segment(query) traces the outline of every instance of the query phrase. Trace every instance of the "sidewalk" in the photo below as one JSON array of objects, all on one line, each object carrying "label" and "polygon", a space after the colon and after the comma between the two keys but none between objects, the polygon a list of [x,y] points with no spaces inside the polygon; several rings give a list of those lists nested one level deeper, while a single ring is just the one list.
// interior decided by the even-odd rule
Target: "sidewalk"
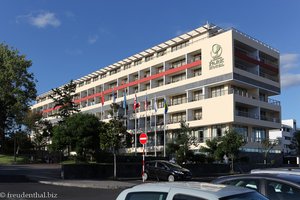
[{"label": "sidewalk", "polygon": [[123,181],[103,180],[46,180],[42,181],[42,180],[37,182],[44,184],[48,184],[60,186],[78,187],[85,188],[89,188],[108,189],[123,189],[131,187],[140,183],[142,183],[142,181],[136,181],[136,183],[132,182]]}]

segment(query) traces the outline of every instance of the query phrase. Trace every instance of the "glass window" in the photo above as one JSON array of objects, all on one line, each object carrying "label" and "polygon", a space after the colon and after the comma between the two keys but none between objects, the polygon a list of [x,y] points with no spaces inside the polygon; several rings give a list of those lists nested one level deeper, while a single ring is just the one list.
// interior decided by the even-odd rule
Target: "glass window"
[{"label": "glass window", "polygon": [[127,195],[125,199],[126,200],[142,200],[140,199],[145,200],[165,200],[167,196],[167,193],[163,192],[132,192],[128,194]]},{"label": "glass window", "polygon": [[194,120],[198,120],[202,119],[202,109],[196,109],[198,110],[194,110]]},{"label": "glass window", "polygon": [[211,88],[211,97],[216,97],[221,96],[225,94],[224,86],[219,86]]},{"label": "glass window", "polygon": [[262,195],[258,193],[253,192],[249,192],[247,193],[239,194],[226,197],[220,198],[220,200],[267,200],[267,198]]},{"label": "glass window", "polygon": [[300,191],[300,190],[294,187],[287,184],[275,181],[267,181],[267,187],[266,185],[267,191],[267,195],[269,199],[283,199],[294,200],[299,199]]},{"label": "glass window", "polygon": [[176,194],[173,198],[173,200],[207,200],[204,198],[202,198],[188,195],[184,194]]},{"label": "glass window", "polygon": [[259,142],[264,141],[262,140],[266,139],[266,130],[261,128],[253,128],[252,132],[252,136],[254,141]]}]

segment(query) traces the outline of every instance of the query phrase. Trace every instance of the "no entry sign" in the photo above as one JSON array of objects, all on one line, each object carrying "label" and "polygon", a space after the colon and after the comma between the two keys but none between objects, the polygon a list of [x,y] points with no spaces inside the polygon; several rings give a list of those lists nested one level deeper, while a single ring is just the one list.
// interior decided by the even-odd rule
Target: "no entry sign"
[{"label": "no entry sign", "polygon": [[141,133],[139,137],[139,140],[141,144],[146,144],[148,139],[148,137],[146,133]]}]

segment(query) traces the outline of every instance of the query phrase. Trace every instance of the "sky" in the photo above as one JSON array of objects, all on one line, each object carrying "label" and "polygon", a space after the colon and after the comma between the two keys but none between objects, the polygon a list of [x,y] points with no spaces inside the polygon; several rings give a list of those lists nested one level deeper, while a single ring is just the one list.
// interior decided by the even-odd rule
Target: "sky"
[{"label": "sky", "polygon": [[282,87],[281,94],[272,98],[281,101],[282,119],[296,119],[300,128],[300,11],[300,1],[294,0],[253,0],[249,1],[233,0],[217,0],[213,1],[201,0],[91,0],[0,0],[0,43],[4,43],[16,49],[33,63],[30,69],[37,81],[37,92],[41,94],[102,68],[191,30],[199,27],[209,22],[226,29],[233,27],[279,50],[281,62],[280,66]]}]

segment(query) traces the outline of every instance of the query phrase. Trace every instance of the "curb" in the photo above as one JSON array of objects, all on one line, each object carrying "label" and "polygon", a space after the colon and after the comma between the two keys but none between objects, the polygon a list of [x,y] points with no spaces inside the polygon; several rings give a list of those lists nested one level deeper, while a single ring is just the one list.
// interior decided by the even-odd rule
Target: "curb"
[{"label": "curb", "polygon": [[112,181],[86,181],[83,180],[79,181],[38,181],[39,183],[44,184],[60,186],[72,187],[89,188],[108,189],[123,189],[131,187],[135,185],[137,184],[135,184],[126,182]]}]

